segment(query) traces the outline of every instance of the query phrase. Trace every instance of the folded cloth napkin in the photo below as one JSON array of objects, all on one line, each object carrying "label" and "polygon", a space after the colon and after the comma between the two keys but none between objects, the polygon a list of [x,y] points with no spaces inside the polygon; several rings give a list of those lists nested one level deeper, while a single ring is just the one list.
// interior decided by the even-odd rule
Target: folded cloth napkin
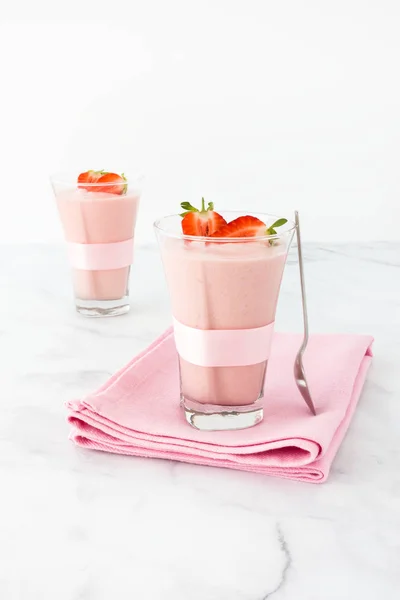
[{"label": "folded cloth napkin", "polygon": [[357,404],[372,356],[372,337],[356,335],[311,335],[305,359],[305,367],[317,414],[312,417],[297,389],[293,376],[293,362],[301,341],[301,335],[276,333],[274,337],[265,388],[264,420],[256,426],[245,430],[209,432],[196,430],[187,423],[179,403],[179,382],[177,357],[172,330],[169,329],[149,347],[113,376],[98,390],[82,399],[68,403],[68,420],[72,427],[70,438],[79,446],[103,451],[136,456],[160,458],[250,471],[302,481],[319,482],[326,480],[334,457],[345,434]]}]

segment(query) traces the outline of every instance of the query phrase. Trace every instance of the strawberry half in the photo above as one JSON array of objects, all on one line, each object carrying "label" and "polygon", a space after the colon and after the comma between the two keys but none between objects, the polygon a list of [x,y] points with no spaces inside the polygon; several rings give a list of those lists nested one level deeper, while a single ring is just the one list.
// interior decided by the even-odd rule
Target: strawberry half
[{"label": "strawberry half", "polygon": [[267,235],[267,229],[266,224],[256,217],[248,216],[241,216],[227,224],[212,234],[211,237],[229,237],[233,238],[242,237],[250,237],[263,236]]},{"label": "strawberry half", "polygon": [[214,211],[214,204],[210,202],[206,210],[204,198],[202,198],[202,206],[200,211],[187,202],[180,203],[185,212],[181,214],[182,218],[182,230],[185,235],[196,236],[209,237],[220,228],[224,227],[227,223],[225,219],[221,215]]},{"label": "strawberry half", "polygon": [[279,227],[285,224],[287,220],[282,218],[273,223],[270,227],[267,228],[266,224],[258,218],[248,215],[239,217],[222,227],[211,235],[211,237],[231,238],[252,237],[274,235],[277,233],[274,227]]},{"label": "strawberry half", "polygon": [[94,191],[120,195],[125,194],[127,190],[127,180],[124,175],[125,174],[120,175],[113,173],[105,173],[99,178],[97,182],[100,185],[96,185]]},{"label": "strawberry half", "polygon": [[[78,187],[91,192],[103,192],[120,195],[126,193],[127,189],[127,181],[124,174],[120,175],[114,173],[110,173],[103,170],[101,171],[95,171],[92,170],[82,173],[78,177]],[[97,183],[100,185],[92,185]]]},{"label": "strawberry half", "polygon": [[92,184],[97,182],[101,176],[105,174],[105,171],[102,170],[100,171],[89,170],[89,171],[82,173],[78,176],[78,187],[84,189],[88,191],[93,191],[94,186],[84,184]]}]

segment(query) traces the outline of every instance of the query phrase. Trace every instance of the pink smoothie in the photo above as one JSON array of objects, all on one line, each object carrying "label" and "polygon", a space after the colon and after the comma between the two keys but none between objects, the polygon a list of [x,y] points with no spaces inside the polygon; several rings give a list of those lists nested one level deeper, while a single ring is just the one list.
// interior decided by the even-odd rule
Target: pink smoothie
[{"label": "pink smoothie", "polygon": [[[184,325],[201,329],[243,329],[261,327],[274,321],[280,286],[286,258],[286,246],[269,246],[266,242],[224,243],[209,244],[183,241],[179,239],[169,238],[164,241],[163,258],[171,299],[173,316]],[[182,392],[185,397],[194,402],[224,405],[245,405],[253,403],[262,395],[267,362],[241,367],[200,367],[180,359]]]},{"label": "pink smoothie", "polygon": [[[137,214],[139,199],[137,194],[120,195],[97,192],[88,192],[84,190],[73,189],[61,191],[57,195],[57,203],[65,235],[67,241],[79,243],[105,243],[125,241],[133,237]],[[119,269],[96,271],[73,269],[73,277],[74,289],[76,297],[83,300],[110,300],[119,299],[127,294],[130,266]]]}]

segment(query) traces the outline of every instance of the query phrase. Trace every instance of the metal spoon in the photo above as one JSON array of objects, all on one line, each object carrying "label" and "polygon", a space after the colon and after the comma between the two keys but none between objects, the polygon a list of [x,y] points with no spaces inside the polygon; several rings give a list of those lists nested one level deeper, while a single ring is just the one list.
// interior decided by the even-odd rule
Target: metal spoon
[{"label": "metal spoon", "polygon": [[294,367],[294,375],[297,386],[302,396],[313,415],[316,415],[316,411],[312,400],[307,382],[302,359],[307,346],[309,337],[308,326],[308,318],[306,300],[306,296],[303,259],[301,241],[299,217],[298,212],[295,210],[295,220],[299,263],[301,290],[303,314],[304,334],[302,343],[296,356]]}]

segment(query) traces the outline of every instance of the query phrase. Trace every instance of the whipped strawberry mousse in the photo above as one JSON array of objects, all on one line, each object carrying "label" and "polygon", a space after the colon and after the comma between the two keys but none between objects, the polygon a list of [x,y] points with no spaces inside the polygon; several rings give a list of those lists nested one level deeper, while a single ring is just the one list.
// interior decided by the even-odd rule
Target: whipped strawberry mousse
[{"label": "whipped strawberry mousse", "polygon": [[[56,194],[56,200],[65,235],[66,241],[82,244],[98,244],[120,242],[133,238],[134,234],[139,202],[139,196],[137,192],[130,192],[128,184],[124,177],[113,173],[106,173],[102,171],[88,171],[79,175],[76,186],[60,190]],[[107,270],[93,270],[73,269],[73,281],[75,296],[82,300],[117,300],[128,294],[128,282],[130,267],[126,266],[122,268]]]},{"label": "whipped strawberry mousse", "polygon": [[[171,300],[173,316],[180,323],[188,327],[204,330],[233,330],[259,328],[273,323],[286,259],[288,245],[275,230],[287,222],[281,218],[269,227],[258,218],[247,215],[234,219],[229,223],[215,211],[211,202],[206,209],[203,201],[201,211],[186,203],[182,203],[182,236],[166,236],[162,243],[162,254]],[[268,361],[242,366],[206,367],[193,364],[180,357],[181,392],[184,404],[188,401],[193,409],[194,404],[240,407],[253,404],[263,396],[264,382]]]}]

